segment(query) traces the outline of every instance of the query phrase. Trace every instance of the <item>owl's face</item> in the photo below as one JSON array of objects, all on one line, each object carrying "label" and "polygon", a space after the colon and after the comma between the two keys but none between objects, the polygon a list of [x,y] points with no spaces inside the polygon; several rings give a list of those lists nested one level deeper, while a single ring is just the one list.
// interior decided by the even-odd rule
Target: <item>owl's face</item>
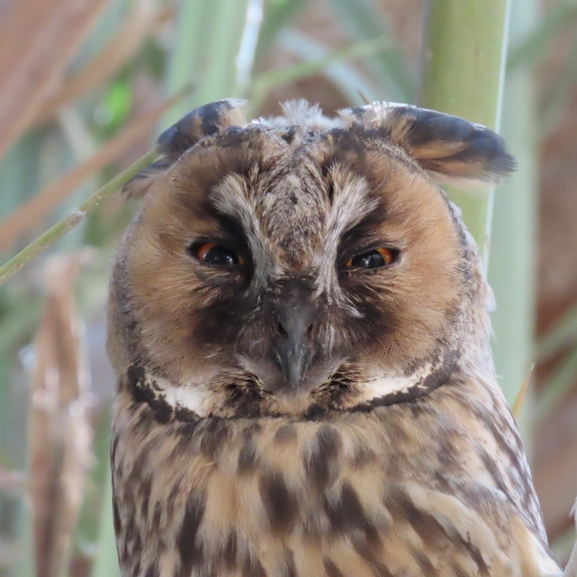
[{"label": "owl's face", "polygon": [[[312,108],[309,121],[293,127],[294,118],[236,126],[226,121],[236,109],[227,101],[212,105],[211,114],[195,112],[188,120],[189,133],[209,133],[189,146],[173,144],[187,135],[182,125],[164,137],[174,161],[164,163],[151,181],[143,206],[119,254],[116,293],[121,296],[124,328],[129,360],[156,377],[156,389],[168,403],[204,416],[250,416],[266,414],[312,414],[319,410],[359,407],[378,399],[428,391],[456,361],[475,290],[469,241],[450,204],[413,154],[409,155],[395,134],[412,138],[412,148],[435,163],[424,167],[442,173],[428,132],[401,125],[383,130],[386,110],[352,110],[339,121],[328,121]],[[465,148],[462,126],[448,144],[445,126],[441,145],[452,153],[450,165],[454,177],[476,165],[475,177],[498,171],[478,151]],[[430,113],[492,136],[501,145],[494,133],[452,117]]]}]

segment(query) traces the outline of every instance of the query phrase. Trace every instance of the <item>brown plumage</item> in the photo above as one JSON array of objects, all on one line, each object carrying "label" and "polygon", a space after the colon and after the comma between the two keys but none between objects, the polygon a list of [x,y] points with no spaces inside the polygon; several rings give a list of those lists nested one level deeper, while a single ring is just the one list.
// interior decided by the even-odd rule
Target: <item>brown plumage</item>
[{"label": "brown plumage", "polygon": [[343,111],[333,120],[303,102],[285,105],[283,117],[244,122],[237,102],[228,100],[198,108],[161,136],[165,156],[128,184],[128,193],[145,197],[117,255],[109,298],[109,353],[118,376],[118,394],[112,446],[115,527],[123,577],[301,577],[536,576],[560,571],[548,550],[541,514],[515,423],[495,380],[489,345],[491,294],[483,276],[474,243],[464,228],[458,212],[435,183],[438,178],[495,181],[514,167],[501,139],[490,130],[447,115],[408,106],[373,105]]}]

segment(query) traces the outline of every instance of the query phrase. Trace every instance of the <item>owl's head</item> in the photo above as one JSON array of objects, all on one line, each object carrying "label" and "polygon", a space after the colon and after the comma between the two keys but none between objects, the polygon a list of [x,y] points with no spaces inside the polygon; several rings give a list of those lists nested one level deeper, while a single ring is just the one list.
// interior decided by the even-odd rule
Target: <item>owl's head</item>
[{"label": "owl's head", "polygon": [[159,137],[165,156],[129,183],[128,192],[144,196],[143,205],[128,232],[117,257],[111,288],[109,351],[120,377],[152,402],[180,413],[232,417],[285,414],[311,416],[327,410],[360,410],[426,395],[463,367],[465,349],[486,348],[486,288],[479,269],[476,250],[457,213],[437,184],[440,179],[494,181],[512,170],[514,163],[501,138],[486,128],[452,116],[404,105],[375,104],[339,112],[338,118],[328,118],[304,102],[285,104],[283,117],[244,122],[238,101],[224,100],[195,110]]}]

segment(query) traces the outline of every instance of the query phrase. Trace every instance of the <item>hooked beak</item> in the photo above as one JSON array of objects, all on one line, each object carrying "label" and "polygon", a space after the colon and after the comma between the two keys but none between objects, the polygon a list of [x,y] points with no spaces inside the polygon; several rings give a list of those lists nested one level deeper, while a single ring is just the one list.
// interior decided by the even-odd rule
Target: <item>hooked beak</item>
[{"label": "hooked beak", "polygon": [[302,290],[297,289],[290,292],[280,305],[275,307],[275,311],[277,336],[273,352],[275,365],[282,375],[286,387],[291,391],[296,391],[302,385],[314,355],[312,336],[317,309],[310,303],[308,294],[303,294]]}]

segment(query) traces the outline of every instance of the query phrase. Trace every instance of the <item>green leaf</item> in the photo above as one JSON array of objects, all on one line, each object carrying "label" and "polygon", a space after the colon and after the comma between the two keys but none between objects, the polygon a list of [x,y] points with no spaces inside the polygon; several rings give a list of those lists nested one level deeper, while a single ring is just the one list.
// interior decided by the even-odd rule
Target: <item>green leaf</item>
[{"label": "green leaf", "polygon": [[555,3],[552,8],[545,13],[539,25],[535,27],[521,40],[513,45],[509,53],[507,61],[507,72],[515,70],[518,66],[534,65],[543,55],[550,46],[552,39],[561,33],[562,29],[573,24],[577,18],[577,2],[574,0],[568,0]]},{"label": "green leaf", "polygon": [[[203,0],[193,0],[186,2],[179,2],[176,20],[176,32],[173,38],[173,43],[169,51],[169,56],[166,71],[165,85],[167,94],[173,94],[190,84],[197,87],[205,59],[203,47],[208,41],[209,29],[208,25],[211,19],[209,2]],[[193,94],[176,104],[173,109],[166,114],[161,124],[165,127],[172,125],[193,108]]]},{"label": "green leaf", "polygon": [[[343,49],[327,52],[326,55],[265,73],[255,78],[249,100],[252,109],[256,109],[265,98],[271,89],[323,71],[333,64],[347,60],[365,58],[382,50],[390,43],[389,39],[381,37],[375,39],[357,43]],[[317,47],[316,53],[323,52],[322,48]],[[297,41],[302,48],[302,37]],[[311,51],[305,51],[310,55]]]},{"label": "green leaf", "polygon": [[269,50],[277,35],[281,28],[289,24],[294,17],[306,6],[309,0],[269,0],[265,6],[264,19],[262,24],[256,53],[257,55],[257,60],[261,60],[269,56]]},{"label": "green leaf", "polygon": [[[326,66],[323,73],[332,83],[348,100],[353,105],[360,105],[365,104],[359,93],[363,94],[371,101],[379,99],[378,87],[368,78],[352,66],[340,60]],[[325,58],[329,55],[330,51],[325,45],[310,38],[292,29],[282,30],[279,36],[279,45],[288,52],[299,57],[304,61],[312,61]]]},{"label": "green leaf", "polygon": [[[410,68],[404,58],[397,44],[392,39],[387,48],[368,60],[368,65],[379,82],[380,90],[379,99],[400,102],[414,102],[415,94],[415,80],[408,72]],[[352,37],[357,41],[378,38],[384,35],[391,38],[391,34],[381,16],[374,8],[370,0],[331,0],[332,6],[344,29],[348,30]]]},{"label": "green leaf", "polygon": [[167,78],[167,87],[170,93],[181,88],[192,81],[197,88],[191,98],[183,102],[168,115],[163,124],[171,124],[192,109],[205,103],[228,97],[240,96],[250,80],[261,21],[263,0],[198,0],[194,2],[181,2],[178,23],[178,28],[172,57],[169,63]]},{"label": "green leaf", "polygon": [[112,83],[103,99],[96,109],[95,114],[96,120],[101,127],[105,128],[105,132],[109,134],[117,131],[127,119],[131,109],[133,96],[132,91],[132,85],[129,78],[121,78]]}]

